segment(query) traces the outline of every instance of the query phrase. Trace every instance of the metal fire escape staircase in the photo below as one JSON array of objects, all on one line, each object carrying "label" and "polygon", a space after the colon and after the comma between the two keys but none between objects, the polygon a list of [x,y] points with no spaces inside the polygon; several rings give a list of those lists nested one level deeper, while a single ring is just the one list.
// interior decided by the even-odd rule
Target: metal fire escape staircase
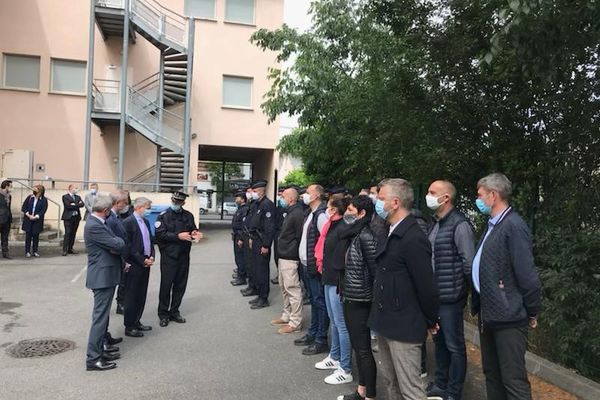
[{"label": "metal fire escape staircase", "polygon": [[[121,111],[120,98],[120,81],[112,81],[104,79],[94,79],[93,92],[92,120],[100,127],[117,124],[124,117],[126,124],[158,146],[157,161],[159,168],[158,175],[162,190],[177,189],[185,184],[185,162],[186,150],[189,158],[189,147],[191,83],[193,40],[193,19],[189,24],[187,18],[167,9],[154,0],[130,0],[129,14],[130,26],[130,41],[136,41],[136,35],[142,36],[160,50],[160,71],[132,85],[127,85],[127,100],[124,116]],[[114,36],[123,37],[125,18],[124,0],[94,0],[96,23],[104,38]]]}]

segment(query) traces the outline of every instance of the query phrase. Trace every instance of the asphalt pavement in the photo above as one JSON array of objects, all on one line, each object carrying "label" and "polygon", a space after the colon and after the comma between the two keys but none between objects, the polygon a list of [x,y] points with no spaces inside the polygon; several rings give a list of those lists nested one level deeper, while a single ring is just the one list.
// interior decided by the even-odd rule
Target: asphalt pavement
[{"label": "asphalt pavement", "polygon": [[[186,324],[172,323],[164,329],[158,326],[157,309],[160,275],[158,264],[154,266],[151,275],[146,308],[142,322],[154,327],[143,339],[124,337],[117,369],[103,372],[85,372],[85,351],[91,315],[92,295],[85,287],[86,254],[64,256],[56,255],[27,259],[14,250],[14,260],[0,260],[0,400],[74,399],[224,399],[309,400],[336,399],[338,395],[353,392],[356,383],[332,386],[322,382],[328,372],[316,370],[313,364],[326,355],[304,356],[292,342],[302,334],[279,335],[268,321],[279,316],[282,298],[278,287],[271,286],[271,307],[251,311],[246,300],[229,282],[234,265],[230,237],[226,230],[210,230],[205,233],[206,239],[193,247],[189,283],[180,312],[188,319]],[[16,359],[7,355],[4,349],[21,340],[47,337],[67,339],[76,342],[76,349],[56,355],[38,358]],[[483,400],[481,372],[478,368],[470,368],[464,399]],[[113,336],[124,336],[122,316],[115,314],[113,305],[110,327]],[[305,317],[309,315],[310,307],[305,307]],[[271,274],[275,277],[276,271],[272,264]],[[79,242],[76,247],[84,248]]]}]

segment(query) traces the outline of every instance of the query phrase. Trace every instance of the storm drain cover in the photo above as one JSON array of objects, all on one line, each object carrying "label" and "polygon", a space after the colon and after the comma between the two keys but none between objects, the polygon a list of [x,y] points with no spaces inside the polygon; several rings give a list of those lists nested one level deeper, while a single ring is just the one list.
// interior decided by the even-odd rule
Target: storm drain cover
[{"label": "storm drain cover", "polygon": [[15,358],[43,357],[64,352],[75,348],[75,343],[69,340],[54,338],[45,338],[41,339],[29,339],[20,341],[17,343],[8,347],[6,351],[9,355]]}]

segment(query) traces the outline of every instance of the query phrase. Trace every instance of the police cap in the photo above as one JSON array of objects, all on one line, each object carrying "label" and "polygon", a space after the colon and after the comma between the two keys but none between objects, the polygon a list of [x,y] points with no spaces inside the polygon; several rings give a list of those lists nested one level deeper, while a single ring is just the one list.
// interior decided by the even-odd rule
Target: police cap
[{"label": "police cap", "polygon": [[173,193],[171,197],[172,200],[184,201],[187,199],[188,195],[188,194],[185,193],[183,189],[179,190],[174,192]]},{"label": "police cap", "polygon": [[266,187],[268,183],[267,180],[261,179],[259,179],[252,184],[251,188],[254,189]]}]

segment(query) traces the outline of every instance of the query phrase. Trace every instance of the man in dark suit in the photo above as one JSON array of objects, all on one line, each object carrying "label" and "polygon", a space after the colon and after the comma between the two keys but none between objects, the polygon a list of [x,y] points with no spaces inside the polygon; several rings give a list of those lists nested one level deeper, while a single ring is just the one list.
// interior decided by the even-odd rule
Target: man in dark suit
[{"label": "man in dark suit", "polygon": [[[105,223],[114,234],[124,240],[127,246],[127,237],[121,216],[128,209],[128,193],[123,190],[115,190],[110,193],[110,197],[112,201],[112,206],[110,214]],[[125,291],[127,284],[127,274],[125,273],[120,275],[121,276],[117,291],[116,301],[117,305],[116,314],[124,314],[124,305]],[[128,269],[125,263],[125,254],[122,254],[123,268],[124,270]]]},{"label": "man in dark suit", "polygon": [[105,220],[109,216],[112,202],[109,196],[98,196],[93,207],[93,212],[88,219],[84,232],[84,236],[88,257],[86,287],[92,290],[94,295],[94,302],[92,320],[87,349],[86,365],[87,371],[100,371],[115,368],[117,364],[110,362],[120,357],[116,347],[106,347],[105,342],[109,320],[110,307],[116,286],[120,278],[122,262],[120,254],[125,249],[125,242],[117,236],[107,227]]},{"label": "man in dark suit", "polygon": [[[429,329],[431,333],[437,332],[438,308],[438,294],[431,263],[431,245],[411,212],[414,195],[410,185],[405,179],[388,179],[381,182],[376,205],[376,212],[390,224],[389,233],[380,241],[376,257],[377,269],[373,292],[373,300],[368,325],[373,331],[377,332],[380,360],[379,370],[384,378],[390,399],[421,400],[428,398],[425,393],[421,374],[421,345],[425,340]],[[430,399],[443,399],[440,397],[430,397]]]},{"label": "man in dark suit", "polygon": [[143,325],[140,320],[144,310],[150,273],[150,268],[154,263],[155,251],[152,242],[150,226],[146,216],[150,214],[151,201],[143,196],[135,200],[133,214],[122,222],[126,232],[128,247],[126,262],[130,265],[127,272],[127,289],[125,293],[124,314],[125,336],[140,337],[144,336],[143,331],[149,331],[153,327]]},{"label": "man in dark suit", "polygon": [[84,207],[84,203],[79,195],[77,195],[78,191],[76,185],[70,184],[68,188],[68,193],[62,196],[62,200],[64,208],[62,218],[64,224],[65,230],[63,245],[63,251],[62,255],[65,256],[68,254],[77,254],[73,249],[73,247],[77,231],[81,218],[80,208]]},{"label": "man in dark suit", "polygon": [[8,238],[12,221],[11,204],[11,197],[10,193],[12,186],[12,181],[8,180],[4,180],[0,185],[0,239],[2,254],[5,259],[10,259],[8,245]]}]

